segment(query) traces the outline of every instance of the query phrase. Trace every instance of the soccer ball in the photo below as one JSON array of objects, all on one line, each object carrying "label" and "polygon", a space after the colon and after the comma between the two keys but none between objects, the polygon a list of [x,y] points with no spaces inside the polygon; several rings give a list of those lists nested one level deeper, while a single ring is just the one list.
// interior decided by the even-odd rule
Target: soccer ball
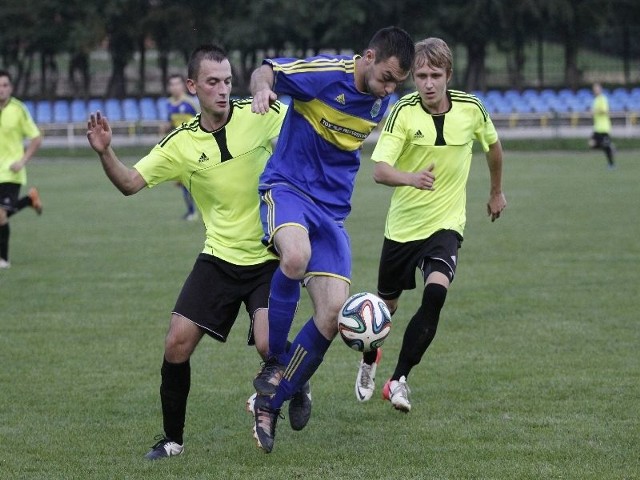
[{"label": "soccer ball", "polygon": [[391,315],[384,301],[375,295],[366,292],[355,294],[348,298],[341,309],[338,321],[339,332],[343,340],[350,348],[362,352],[366,352],[380,347],[390,332],[391,326]]}]

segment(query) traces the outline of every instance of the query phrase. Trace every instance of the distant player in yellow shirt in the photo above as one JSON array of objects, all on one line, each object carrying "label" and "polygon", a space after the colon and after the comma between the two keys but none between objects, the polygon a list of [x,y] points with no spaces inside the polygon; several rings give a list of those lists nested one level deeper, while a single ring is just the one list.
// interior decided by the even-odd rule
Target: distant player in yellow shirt
[{"label": "distant player in yellow shirt", "polygon": [[[420,269],[424,282],[424,287],[421,304],[407,325],[395,370],[383,389],[383,398],[390,401],[396,409],[407,412],[411,409],[407,379],[411,371],[420,361],[435,336],[442,307],[455,273],[466,220],[466,185],[471,165],[473,141],[478,141],[485,152],[490,174],[490,188],[487,212],[493,222],[507,205],[502,190],[502,148],[490,117],[478,98],[463,92],[446,89],[452,74],[452,54],[446,43],[439,38],[429,38],[416,44],[413,77],[417,92],[402,97],[393,107],[372,155],[375,182],[394,188],[385,228],[378,280],[378,293],[393,314],[397,310],[401,292],[415,288],[415,270]],[[379,352],[373,351],[364,354],[356,379],[355,391],[358,401],[368,401],[373,393]]]},{"label": "distant player in yellow shirt", "polygon": [[199,98],[201,113],[169,134],[132,168],[125,166],[117,157],[111,146],[112,135],[108,120],[99,113],[90,115],[87,135],[91,147],[97,152],[104,170],[111,182],[125,195],[132,195],[147,187],[152,187],[166,181],[179,181],[189,189],[207,227],[204,247],[183,287],[173,310],[165,343],[160,392],[164,427],[164,434],[145,456],[151,460],[174,456],[183,453],[183,438],[187,401],[190,388],[190,357],[205,333],[217,341],[225,342],[243,303],[250,318],[248,341],[256,343],[259,353],[265,358],[268,347],[268,329],[267,312],[269,289],[272,275],[279,263],[261,242],[262,232],[259,211],[258,180],[272,151],[272,140],[278,136],[287,108],[279,102],[274,102],[262,117],[251,112],[251,99],[231,100],[232,70],[225,51],[215,45],[204,45],[194,50],[189,61],[187,87]]},{"label": "distant player in yellow shirt", "polygon": [[594,82],[592,89],[594,96],[591,109],[593,117],[593,133],[588,145],[594,149],[602,149],[605,153],[609,168],[614,168],[615,164],[614,159],[614,147],[610,138],[611,124],[609,113],[609,105],[607,97],[604,95],[601,84]]},{"label": "distant player in yellow shirt", "polygon": [[[38,191],[34,188],[30,189],[27,196],[19,197],[21,187],[26,184],[27,178],[25,166],[39,148],[42,142],[42,137],[29,112],[23,103],[12,96],[13,89],[11,77],[8,71],[0,70],[0,269],[10,268],[9,255],[9,240],[10,236],[9,217],[28,206],[34,208],[39,215],[42,211],[42,205]],[[29,141],[25,150],[24,143],[25,139]]]}]

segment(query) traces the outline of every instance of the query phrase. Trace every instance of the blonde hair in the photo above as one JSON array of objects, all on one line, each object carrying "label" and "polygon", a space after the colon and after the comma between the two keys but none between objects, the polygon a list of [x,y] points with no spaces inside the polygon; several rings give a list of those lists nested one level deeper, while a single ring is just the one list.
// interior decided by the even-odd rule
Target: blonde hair
[{"label": "blonde hair", "polygon": [[453,62],[452,52],[446,42],[439,38],[432,37],[416,42],[415,51],[414,69],[422,67],[426,63],[433,67],[440,68],[444,68],[447,73],[448,74],[452,72]]}]

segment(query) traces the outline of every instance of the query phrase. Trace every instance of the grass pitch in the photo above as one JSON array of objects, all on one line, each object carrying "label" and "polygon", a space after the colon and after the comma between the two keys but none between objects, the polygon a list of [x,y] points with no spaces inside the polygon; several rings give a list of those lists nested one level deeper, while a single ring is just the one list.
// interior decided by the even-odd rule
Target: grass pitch
[{"label": "grass pitch", "polygon": [[[406,292],[385,347],[374,400],[359,405],[352,390],[359,356],[336,339],[313,381],[314,413],[306,430],[293,432],[286,419],[279,422],[274,452],[268,456],[256,449],[244,403],[252,391],[251,380],[260,365],[255,350],[245,345],[247,318],[242,311],[227,345],[205,338],[192,359],[192,385],[187,418],[185,455],[155,464],[142,458],[162,429],[158,390],[164,337],[174,300],[203,243],[202,224],[181,221],[183,206],[179,189],[167,184],[125,199],[109,183],[91,151],[77,158],[36,159],[29,169],[30,185],[38,185],[46,208],[41,218],[27,210],[12,218],[11,269],[0,273],[0,477],[10,479],[256,479],[363,479],[386,478],[431,479],[640,479],[640,363],[639,294],[640,235],[640,165],[637,152],[619,152],[617,171],[606,171],[603,155],[596,152],[506,152],[504,184],[509,206],[503,217],[493,225],[484,215],[489,179],[483,156],[475,158],[468,190],[468,221],[457,277],[450,291],[435,342],[410,378],[413,409],[409,415],[400,414],[378,398],[383,381],[393,370],[405,324],[416,308],[420,292]],[[365,155],[348,224],[354,251],[353,291],[374,291],[385,215],[391,189],[373,184],[370,163]],[[294,330],[309,317],[309,303],[305,292]]]}]

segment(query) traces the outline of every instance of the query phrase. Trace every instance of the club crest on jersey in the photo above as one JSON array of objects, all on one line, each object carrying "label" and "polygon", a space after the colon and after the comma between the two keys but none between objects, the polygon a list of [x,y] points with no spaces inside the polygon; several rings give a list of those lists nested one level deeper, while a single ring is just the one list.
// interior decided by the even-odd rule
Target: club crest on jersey
[{"label": "club crest on jersey", "polygon": [[374,118],[379,114],[381,108],[382,102],[382,100],[381,99],[377,99],[372,108],[370,112],[371,117]]}]

